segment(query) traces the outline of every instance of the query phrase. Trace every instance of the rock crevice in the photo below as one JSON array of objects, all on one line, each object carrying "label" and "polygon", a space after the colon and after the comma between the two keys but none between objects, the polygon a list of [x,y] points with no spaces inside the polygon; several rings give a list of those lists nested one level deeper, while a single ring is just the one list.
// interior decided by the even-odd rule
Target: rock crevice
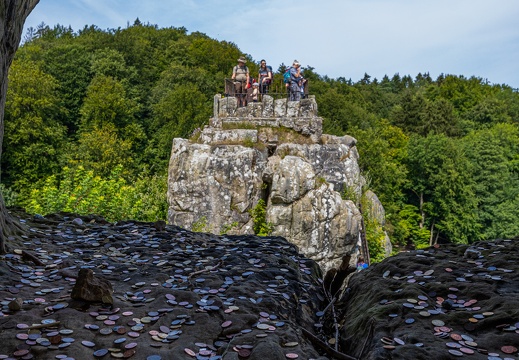
[{"label": "rock crevice", "polygon": [[168,201],[169,205],[169,223],[192,230],[194,224],[204,223],[202,231],[217,233],[224,232],[231,234],[254,234],[254,222],[259,220],[250,214],[261,198],[266,202],[265,219],[274,236],[283,236],[296,245],[308,256],[317,261],[325,271],[339,265],[344,254],[356,251],[361,223],[361,213],[354,202],[343,198],[345,193],[352,194],[359,199],[365,181],[360,172],[355,139],[350,136],[339,137],[322,133],[322,119],[317,114],[317,105],[314,98],[305,99],[300,102],[275,100],[266,94],[261,102],[238,109],[235,98],[221,98],[218,94],[215,98],[214,116],[206,127],[193,139],[174,139],[169,167]]}]

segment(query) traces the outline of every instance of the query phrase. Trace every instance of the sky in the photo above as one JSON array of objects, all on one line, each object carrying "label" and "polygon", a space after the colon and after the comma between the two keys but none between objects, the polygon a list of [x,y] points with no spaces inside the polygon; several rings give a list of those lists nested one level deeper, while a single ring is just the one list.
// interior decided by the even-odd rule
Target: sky
[{"label": "sky", "polygon": [[490,83],[506,84],[519,89],[519,0],[301,0],[296,2],[275,0],[76,0],[41,0],[26,21],[26,27],[36,27],[43,22],[52,27],[57,24],[70,26],[76,31],[87,25],[95,25],[102,29],[125,28],[138,18],[143,22],[165,27],[184,27],[190,32],[200,31],[215,39],[232,42],[257,62],[263,58],[276,70],[281,63],[290,64],[296,59],[304,66],[312,66],[318,74],[334,78],[341,77],[358,81],[367,73],[373,78],[381,79],[386,74],[390,77],[397,73],[414,77],[419,73],[428,73],[435,79],[440,73],[478,77]]}]

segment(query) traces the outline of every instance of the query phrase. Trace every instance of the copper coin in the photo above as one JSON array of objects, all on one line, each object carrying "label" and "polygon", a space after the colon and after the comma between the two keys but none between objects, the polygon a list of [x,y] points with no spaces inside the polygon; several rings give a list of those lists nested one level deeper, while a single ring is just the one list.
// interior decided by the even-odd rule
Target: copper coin
[{"label": "copper coin", "polygon": [[297,359],[299,357],[298,354],[294,353],[287,353],[286,356],[288,359]]},{"label": "copper coin", "polygon": [[222,328],[226,328],[232,325],[232,321],[228,320],[230,321],[226,321],[223,323],[221,325]]},{"label": "copper coin", "polygon": [[16,357],[21,357],[27,355],[29,352],[29,350],[25,349],[21,349],[16,351],[12,354]]},{"label": "copper coin", "polygon": [[248,349],[241,349],[238,351],[238,355],[243,358],[247,358],[251,355],[251,351]]},{"label": "copper coin", "polygon": [[516,347],[512,346],[503,346],[502,348],[501,346],[501,351],[506,354],[513,354],[517,352],[519,350]]},{"label": "copper coin", "polygon": [[123,354],[123,358],[129,358],[133,356],[136,352],[136,350],[134,349],[130,349],[126,350]]},{"label": "copper coin", "polygon": [[458,350],[465,354],[474,354],[475,352],[475,351],[469,348],[463,347],[462,347]]},{"label": "copper coin", "polygon": [[52,336],[48,337],[51,344],[56,345],[60,343],[61,343],[62,337],[59,335],[55,335],[57,336]]},{"label": "copper coin", "polygon": [[458,341],[462,340],[462,339],[461,335],[455,333],[451,333],[453,334],[450,334],[451,339],[456,340],[454,341]]}]

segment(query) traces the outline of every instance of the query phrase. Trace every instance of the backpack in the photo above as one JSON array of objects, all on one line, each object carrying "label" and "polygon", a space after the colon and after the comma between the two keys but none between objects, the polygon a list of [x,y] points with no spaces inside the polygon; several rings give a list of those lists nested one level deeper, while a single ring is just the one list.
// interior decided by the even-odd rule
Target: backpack
[{"label": "backpack", "polygon": [[284,83],[286,84],[290,84],[290,77],[291,77],[290,73],[290,69],[286,70],[283,76]]},{"label": "backpack", "polygon": [[[272,75],[273,76],[274,74],[272,70],[272,67],[268,65],[266,66],[268,73],[269,71]],[[271,83],[272,81],[272,79],[270,79],[264,84],[268,84],[267,85]]]},{"label": "backpack", "polygon": [[[237,64],[233,69],[233,73],[236,73],[237,76],[239,74],[238,71],[241,70],[239,66]],[[246,65],[242,71],[240,71],[240,74],[245,74],[249,72],[249,70],[247,66]]]}]

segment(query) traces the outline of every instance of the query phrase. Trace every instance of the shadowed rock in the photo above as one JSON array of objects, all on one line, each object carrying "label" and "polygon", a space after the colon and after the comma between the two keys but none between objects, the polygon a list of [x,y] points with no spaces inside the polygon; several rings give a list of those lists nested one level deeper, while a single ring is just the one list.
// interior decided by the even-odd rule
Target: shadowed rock
[{"label": "shadowed rock", "polygon": [[102,278],[96,277],[91,269],[80,269],[77,280],[72,290],[71,298],[75,300],[82,300],[92,302],[100,302],[109,304],[113,304],[113,296],[112,298],[113,289],[111,283],[107,280]]}]

